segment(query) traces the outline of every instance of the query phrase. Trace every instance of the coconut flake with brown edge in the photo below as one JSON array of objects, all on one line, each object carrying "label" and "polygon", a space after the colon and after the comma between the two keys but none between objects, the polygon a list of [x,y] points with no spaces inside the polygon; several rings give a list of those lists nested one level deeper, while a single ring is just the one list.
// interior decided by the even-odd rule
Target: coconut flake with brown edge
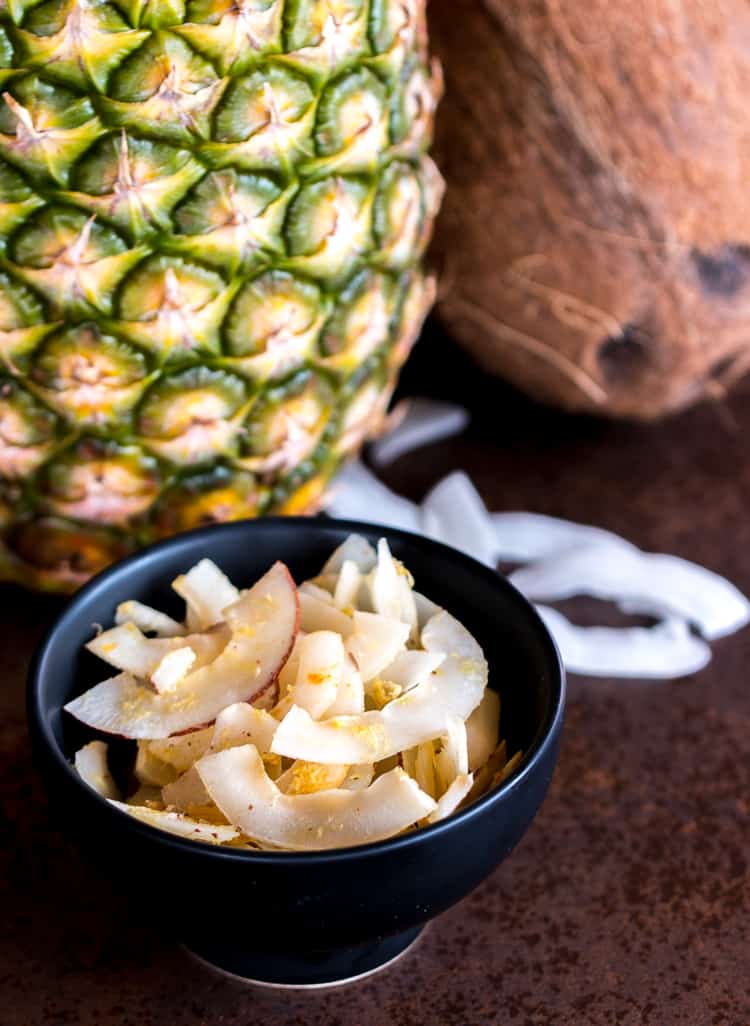
[{"label": "coconut flake with brown edge", "polygon": [[393,836],[427,816],[436,809],[436,803],[428,796],[399,768],[385,774],[364,790],[336,789],[292,796],[283,794],[267,775],[261,758],[254,746],[243,746],[205,757],[195,765],[210,796],[229,822],[248,837],[281,848],[299,850],[319,850],[352,846],[377,841]]},{"label": "coconut flake with brown edge", "polygon": [[211,723],[226,706],[241,701],[254,701],[273,685],[294,644],[299,626],[299,609],[296,586],[286,566],[278,561],[266,575],[224,612],[232,636],[223,651],[213,662],[190,674],[172,691],[160,695],[125,673],[97,685],[65,706],[67,711],[92,728],[134,739],[159,739]]}]

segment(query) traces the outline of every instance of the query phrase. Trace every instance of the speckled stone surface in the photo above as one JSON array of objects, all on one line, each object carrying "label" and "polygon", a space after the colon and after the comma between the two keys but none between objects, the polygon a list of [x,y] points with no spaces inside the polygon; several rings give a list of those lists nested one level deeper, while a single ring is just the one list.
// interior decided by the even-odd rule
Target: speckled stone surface
[{"label": "speckled stone surface", "polygon": [[[418,945],[389,971],[349,988],[306,994],[258,990],[230,982],[193,962],[156,929],[160,880],[138,906],[124,904],[115,882],[94,875],[48,823],[45,801],[30,763],[23,707],[24,675],[34,644],[59,607],[56,601],[0,588],[0,745],[0,831],[0,1022],[5,1026],[381,1026],[743,1026],[750,1024],[750,877],[750,630],[717,644],[712,665],[688,681],[656,684],[573,679],[560,766],[544,808],[515,854],[476,893],[431,925]],[[530,509],[592,522],[623,533],[642,546],[681,554],[728,575],[750,592],[750,386],[740,391],[725,408],[705,407],[658,428],[600,424],[544,412],[481,378],[437,340],[442,376],[429,384],[434,395],[451,393],[471,405],[476,415],[469,435],[401,460],[386,474],[390,483],[416,499],[451,468],[466,468],[494,509]],[[425,390],[425,345],[404,386]],[[584,622],[594,608],[578,602],[574,613]],[[197,883],[189,901],[211,901]]]}]

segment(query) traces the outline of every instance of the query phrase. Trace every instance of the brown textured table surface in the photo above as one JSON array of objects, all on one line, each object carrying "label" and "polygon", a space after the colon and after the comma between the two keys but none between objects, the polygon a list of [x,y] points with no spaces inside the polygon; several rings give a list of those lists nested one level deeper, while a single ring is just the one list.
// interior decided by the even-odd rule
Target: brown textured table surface
[{"label": "brown textured table surface", "polygon": [[[60,604],[7,588],[0,590],[0,656],[4,678],[0,698],[2,841],[0,851],[0,1022],[5,1026],[245,1026],[268,1022],[277,1026],[538,1026],[746,1026],[750,1021],[748,925],[750,830],[750,688],[750,630],[715,645],[715,659],[703,673],[686,681],[658,684],[572,679],[560,767],[544,808],[514,855],[473,895],[433,924],[410,955],[382,975],[349,988],[308,995],[253,990],[227,981],[196,965],[155,930],[160,880],[140,905],[126,905],[113,881],[94,877],[47,821],[45,802],[30,763],[23,709],[24,676],[33,647]],[[491,508],[541,511],[596,523],[626,535],[641,546],[681,554],[728,575],[750,593],[750,386],[724,407],[704,407],[657,429],[577,420],[540,410],[484,380],[437,339],[418,353],[404,389],[452,394],[472,407],[476,417],[467,436],[402,459],[386,474],[390,484],[417,499],[444,473],[460,466],[471,474]],[[439,383],[426,376],[427,356],[438,353]],[[580,602],[575,613],[585,620],[594,609]],[[197,882],[192,900],[210,900]]]}]

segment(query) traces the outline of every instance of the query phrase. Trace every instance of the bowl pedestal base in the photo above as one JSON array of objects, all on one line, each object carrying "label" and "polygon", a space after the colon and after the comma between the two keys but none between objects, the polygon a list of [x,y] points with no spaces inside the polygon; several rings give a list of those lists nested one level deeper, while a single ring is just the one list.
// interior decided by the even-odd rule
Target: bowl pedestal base
[{"label": "bowl pedestal base", "polygon": [[281,952],[241,949],[203,940],[185,939],[184,946],[188,953],[209,967],[231,977],[251,984],[281,988],[318,988],[352,983],[385,968],[407,952],[418,939],[424,927],[420,927],[357,946],[324,951],[291,951]]}]

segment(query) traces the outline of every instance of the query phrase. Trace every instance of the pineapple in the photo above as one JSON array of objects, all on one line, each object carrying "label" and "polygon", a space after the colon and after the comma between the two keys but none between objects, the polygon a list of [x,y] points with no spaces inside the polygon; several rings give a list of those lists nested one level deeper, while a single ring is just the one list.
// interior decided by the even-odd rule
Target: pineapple
[{"label": "pineapple", "polygon": [[377,426],[434,295],[433,281],[419,268],[441,197],[442,179],[427,154],[440,86],[439,68],[428,61],[422,0],[0,0],[0,577],[47,589],[69,590],[111,561],[149,541],[210,522],[314,509],[333,471]]}]

